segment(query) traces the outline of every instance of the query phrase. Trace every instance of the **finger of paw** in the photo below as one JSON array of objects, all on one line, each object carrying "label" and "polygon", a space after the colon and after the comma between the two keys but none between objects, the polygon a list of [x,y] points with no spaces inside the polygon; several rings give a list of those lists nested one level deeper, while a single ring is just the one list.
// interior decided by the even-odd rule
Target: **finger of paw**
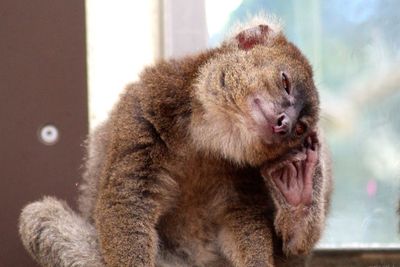
[{"label": "finger of paw", "polygon": [[292,163],[288,165],[288,177],[287,177],[289,181],[288,184],[291,190],[295,190],[295,191],[299,190],[299,185],[297,180],[298,176],[298,174],[295,166],[294,163]]},{"label": "finger of paw", "polygon": [[289,204],[293,206],[298,206],[301,202],[302,198],[301,197],[301,192],[300,192],[297,190],[289,189],[285,195],[285,197],[288,203]]},{"label": "finger of paw", "polygon": [[308,150],[307,148],[306,156],[307,154],[306,158],[306,162],[309,163],[316,163],[318,158],[318,151],[319,147],[317,147],[316,150],[313,150],[309,148]]},{"label": "finger of paw", "polygon": [[305,192],[303,193],[301,202],[306,206],[310,206],[312,203],[312,191],[310,190],[305,190],[307,191],[303,191]]},{"label": "finger of paw", "polygon": [[307,157],[306,150],[304,150],[302,151],[297,153],[292,156],[291,161],[304,161]]}]

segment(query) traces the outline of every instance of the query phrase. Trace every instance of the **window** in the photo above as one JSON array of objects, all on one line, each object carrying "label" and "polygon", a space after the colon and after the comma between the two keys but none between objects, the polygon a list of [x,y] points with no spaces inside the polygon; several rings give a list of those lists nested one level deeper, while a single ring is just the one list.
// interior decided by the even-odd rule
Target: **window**
[{"label": "window", "polygon": [[208,28],[210,33],[209,44],[214,45],[220,42],[228,28],[238,20],[245,20],[248,16],[257,14],[263,11],[277,15],[284,23],[285,32],[289,40],[293,41],[307,56],[314,68],[315,81],[321,95],[322,107],[321,123],[326,132],[333,156],[335,184],[335,189],[327,228],[319,247],[324,248],[399,248],[398,219],[396,212],[399,198],[400,158],[400,51],[400,16],[398,12],[400,3],[395,1],[358,0],[354,1],[337,0],[323,1],[264,1],[260,0],[216,1],[207,0],[206,4]]}]

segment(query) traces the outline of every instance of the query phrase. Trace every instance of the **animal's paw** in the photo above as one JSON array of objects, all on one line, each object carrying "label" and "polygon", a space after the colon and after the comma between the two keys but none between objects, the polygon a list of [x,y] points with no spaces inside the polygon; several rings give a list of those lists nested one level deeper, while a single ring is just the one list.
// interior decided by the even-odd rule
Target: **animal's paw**
[{"label": "animal's paw", "polygon": [[272,166],[262,168],[261,172],[265,179],[271,179],[279,190],[281,194],[289,205],[296,206],[302,204],[306,206],[310,205],[312,203],[313,177],[318,160],[319,146],[317,135],[313,131],[305,141],[301,150],[295,150],[290,153],[284,161],[276,163]]}]

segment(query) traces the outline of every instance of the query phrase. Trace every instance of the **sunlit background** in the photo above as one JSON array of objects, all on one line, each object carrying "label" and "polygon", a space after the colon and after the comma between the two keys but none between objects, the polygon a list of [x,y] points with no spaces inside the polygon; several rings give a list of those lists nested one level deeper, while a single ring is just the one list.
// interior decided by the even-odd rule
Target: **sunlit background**
[{"label": "sunlit background", "polygon": [[[219,43],[231,25],[263,11],[281,17],[287,37],[301,48],[313,65],[316,83],[320,91],[322,102],[321,122],[328,138],[334,160],[335,190],[327,229],[319,247],[400,247],[398,231],[398,219],[396,212],[399,193],[400,163],[400,34],[399,1],[358,0],[354,1],[336,0],[325,1],[315,0],[303,1],[221,0],[217,1],[205,0],[206,25],[208,34],[208,46],[212,47]],[[163,56],[162,26],[164,22],[159,1],[117,1],[111,2],[88,0],[87,5],[88,53],[90,101],[90,124],[92,128],[104,119],[125,85],[136,80],[141,69]]]},{"label": "sunlit background", "polygon": [[144,66],[153,63],[155,58],[159,56],[158,29],[158,21],[157,17],[158,7],[156,1],[132,1],[128,0],[116,1],[106,1],[86,0],[87,31],[88,75],[89,99],[89,116],[90,128],[93,128],[106,118],[113,105],[124,88],[127,84],[137,80],[138,75]]}]

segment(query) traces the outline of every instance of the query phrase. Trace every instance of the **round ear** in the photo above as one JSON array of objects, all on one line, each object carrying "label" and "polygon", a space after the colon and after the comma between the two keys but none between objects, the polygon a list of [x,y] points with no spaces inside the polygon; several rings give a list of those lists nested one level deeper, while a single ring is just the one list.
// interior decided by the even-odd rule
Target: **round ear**
[{"label": "round ear", "polygon": [[266,25],[259,24],[258,26],[246,29],[242,31],[235,36],[239,49],[246,50],[252,49],[255,45],[267,45],[270,41],[274,35],[272,29]]}]

